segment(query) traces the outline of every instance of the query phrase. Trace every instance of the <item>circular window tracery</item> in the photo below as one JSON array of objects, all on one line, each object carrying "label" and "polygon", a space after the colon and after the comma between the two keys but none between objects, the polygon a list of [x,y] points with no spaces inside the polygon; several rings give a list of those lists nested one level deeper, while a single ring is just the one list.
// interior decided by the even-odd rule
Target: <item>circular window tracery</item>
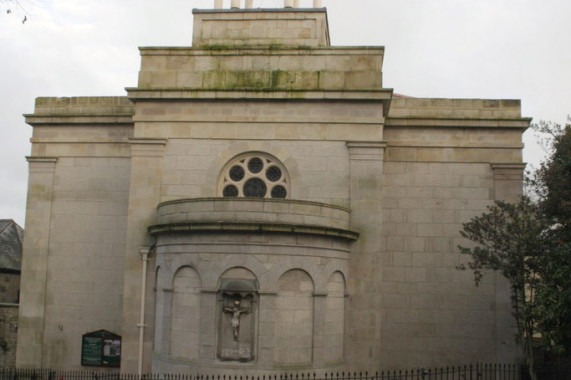
[{"label": "circular window tracery", "polygon": [[249,153],[238,157],[227,164],[223,172],[220,185],[220,192],[223,197],[273,198],[278,199],[284,199],[289,197],[289,182],[287,176],[287,172],[282,164],[274,158],[268,155],[261,153]]}]

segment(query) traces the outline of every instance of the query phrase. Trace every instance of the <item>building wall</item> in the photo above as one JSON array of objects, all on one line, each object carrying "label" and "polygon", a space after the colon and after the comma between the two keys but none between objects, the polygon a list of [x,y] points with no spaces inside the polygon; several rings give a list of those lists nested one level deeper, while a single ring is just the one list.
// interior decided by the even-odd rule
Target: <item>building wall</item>
[{"label": "building wall", "polygon": [[[34,128],[29,187],[18,354],[19,366],[79,368],[81,334],[104,328],[123,337],[121,372],[170,372],[200,370],[222,373],[238,370],[265,373],[293,370],[328,370],[373,371],[404,367],[453,365],[476,361],[516,361],[506,284],[492,275],[477,289],[469,273],[458,271],[461,224],[483,211],[495,199],[514,199],[521,191],[521,135],[530,121],[521,117],[519,100],[398,98],[382,86],[383,48],[330,48],[324,10],[265,11],[196,12],[194,48],[143,48],[139,87],[127,89],[129,98],[38,98],[35,113],[26,119]],[[287,200],[221,200],[220,173],[232,159],[243,153],[260,153],[280,162],[287,172],[289,191]],[[268,36],[270,22],[292,18],[296,35],[285,38],[281,46],[244,46]],[[228,311],[238,295],[249,305],[243,317],[245,335],[236,340]],[[231,33],[227,22],[238,22],[249,41]],[[232,280],[242,285],[226,289]],[[301,47],[297,38],[307,39]],[[251,16],[265,21],[251,22]]]},{"label": "building wall", "polygon": [[8,305],[4,304],[0,306],[0,367],[7,368],[16,366],[16,351],[17,341],[18,319],[18,306],[14,304]]},{"label": "building wall", "polygon": [[[478,288],[474,286],[473,273],[460,271],[454,268],[468,259],[459,255],[457,245],[467,243],[460,238],[459,231],[462,224],[491,204],[494,185],[491,167],[485,163],[454,163],[386,162],[383,180],[383,236],[387,245],[381,257],[383,267],[379,277],[381,284],[383,367],[422,366],[452,362],[457,363],[476,357],[483,361],[504,361],[512,358],[498,357],[495,348],[497,329],[495,316],[496,310],[496,279],[492,274]],[[508,345],[515,349],[511,341],[506,341]]]},{"label": "building wall", "polygon": [[81,335],[95,330],[104,329],[120,334],[126,209],[129,185],[129,153],[127,141],[133,130],[128,124],[121,124],[122,117],[130,119],[131,105],[125,98],[38,98],[35,113],[28,116],[27,121],[34,125],[32,155],[29,159],[30,171],[26,225],[29,230],[24,242],[22,294],[18,343],[18,365],[24,367],[80,368]]},{"label": "building wall", "polygon": [[19,301],[20,279],[20,273],[4,273],[0,272],[0,303],[10,303],[17,304]]},{"label": "building wall", "polygon": [[49,255],[47,267],[48,282],[46,286],[44,344],[48,348],[44,355],[45,361],[59,367],[77,366],[81,359],[81,335],[102,329],[121,334],[121,317],[126,209],[129,174],[129,158],[123,158],[59,157],[54,175],[54,196],[51,209]]}]

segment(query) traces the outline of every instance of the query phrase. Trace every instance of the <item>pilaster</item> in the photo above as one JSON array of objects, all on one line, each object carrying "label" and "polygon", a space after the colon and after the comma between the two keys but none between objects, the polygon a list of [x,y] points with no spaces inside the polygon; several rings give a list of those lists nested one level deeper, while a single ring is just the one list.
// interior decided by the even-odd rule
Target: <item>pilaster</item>
[{"label": "pilaster", "polygon": [[[520,359],[518,349],[514,337],[516,335],[515,322],[511,312],[512,309],[511,300],[510,286],[507,280],[499,273],[495,273],[496,285],[496,332],[497,336],[496,343],[496,357],[502,358],[507,362],[515,362]],[[522,186],[523,174],[526,164],[522,163],[492,163],[491,166],[493,172],[494,184],[494,199],[499,200],[513,202],[518,202],[523,190]]]},{"label": "pilaster", "polygon": [[327,310],[326,302],[327,292],[314,292],[314,331],[313,354],[313,363],[314,367],[321,368],[325,366],[325,355],[324,351],[326,350],[325,343],[325,314]]},{"label": "pilaster", "polygon": [[[134,138],[130,140],[131,146],[131,171],[129,201],[127,221],[127,234],[125,254],[125,269],[123,303],[123,346],[121,371],[127,373],[136,373],[138,365],[138,327],[142,292],[141,287],[141,271],[143,265],[139,256],[140,247],[152,245],[151,238],[146,228],[156,222],[156,208],[160,200],[160,195],[164,148],[166,143],[166,139],[152,139]],[[146,328],[144,336],[143,372],[149,372],[151,367],[152,329]],[[146,297],[146,321],[152,321],[154,295],[148,289],[144,292]],[[149,285],[155,281],[147,281]]]},{"label": "pilaster", "polygon": [[21,282],[21,295],[19,313],[17,355],[16,363],[17,367],[44,368],[43,345],[45,316],[46,288],[50,235],[51,212],[52,206],[54,177],[57,160],[55,157],[28,157],[29,169],[29,176],[26,221],[22,260],[22,278],[27,279]]},{"label": "pilaster", "polygon": [[258,350],[258,362],[261,368],[271,368],[273,361],[273,354],[275,346],[280,343],[275,341],[275,330],[274,325],[275,321],[276,305],[277,292],[269,291],[259,291],[259,309],[258,340],[257,344]]},{"label": "pilaster", "polygon": [[218,289],[201,289],[200,322],[200,345],[199,356],[201,361],[208,362],[214,362],[216,359],[216,342],[218,341],[217,330],[219,321],[216,319],[218,314]]},{"label": "pilaster", "polygon": [[523,171],[526,167],[526,163],[492,163],[491,166],[493,172],[494,184],[494,200],[517,201],[522,194]]},{"label": "pilaster", "polygon": [[386,142],[374,141],[362,141],[360,142],[348,142],[350,165],[350,189],[351,229],[359,232],[361,236],[370,237],[366,239],[361,238],[355,242],[349,260],[350,273],[349,271],[348,287],[351,295],[347,313],[350,329],[347,334],[347,361],[352,366],[347,370],[375,371],[379,369],[380,357],[381,324],[380,315],[380,282],[382,246],[380,242],[382,229],[382,207],[380,194],[383,174],[383,160],[386,146]]}]

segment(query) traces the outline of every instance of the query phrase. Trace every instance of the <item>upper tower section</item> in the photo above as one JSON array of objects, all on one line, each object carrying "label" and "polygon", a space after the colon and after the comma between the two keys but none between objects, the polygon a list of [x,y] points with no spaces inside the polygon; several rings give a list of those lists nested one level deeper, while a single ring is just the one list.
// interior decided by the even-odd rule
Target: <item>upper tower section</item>
[{"label": "upper tower section", "polygon": [[309,47],[330,46],[330,42],[327,15],[325,8],[305,8],[249,9],[231,8],[233,9],[194,10],[193,47],[214,46],[290,46]]},{"label": "upper tower section", "polygon": [[[193,9],[194,20],[192,46],[186,47],[140,47],[142,58],[137,88],[127,88],[130,100],[141,99],[223,99],[368,100],[381,101],[386,112],[393,92],[382,87],[382,70],[384,47],[352,46],[347,47],[331,46],[327,10],[321,6],[321,1],[315,0],[312,8],[300,8],[297,0],[284,0],[285,8],[252,8],[253,0],[231,0],[232,8],[222,9],[223,0],[215,0],[214,9]],[[239,7],[245,2],[245,8]]]}]

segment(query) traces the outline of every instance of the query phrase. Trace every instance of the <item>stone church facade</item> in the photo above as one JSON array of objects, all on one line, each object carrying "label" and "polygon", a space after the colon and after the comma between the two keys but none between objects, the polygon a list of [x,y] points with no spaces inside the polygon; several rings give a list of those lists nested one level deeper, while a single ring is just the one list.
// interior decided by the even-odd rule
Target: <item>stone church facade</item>
[{"label": "stone church facade", "polygon": [[193,47],[142,47],[138,87],[127,89],[126,97],[37,98],[34,113],[25,116],[33,130],[23,262],[17,362],[20,367],[82,368],[82,335],[103,329],[121,337],[121,372],[266,373],[299,370],[326,371],[349,370],[372,371],[383,369],[456,364],[479,361],[513,362],[520,356],[514,342],[507,285],[491,273],[477,289],[470,274],[454,268],[465,260],[458,252],[460,226],[496,199],[515,199],[522,187],[521,136],[531,119],[522,117],[518,100],[405,98],[382,86],[383,47],[331,47],[326,8],[194,10]]}]

